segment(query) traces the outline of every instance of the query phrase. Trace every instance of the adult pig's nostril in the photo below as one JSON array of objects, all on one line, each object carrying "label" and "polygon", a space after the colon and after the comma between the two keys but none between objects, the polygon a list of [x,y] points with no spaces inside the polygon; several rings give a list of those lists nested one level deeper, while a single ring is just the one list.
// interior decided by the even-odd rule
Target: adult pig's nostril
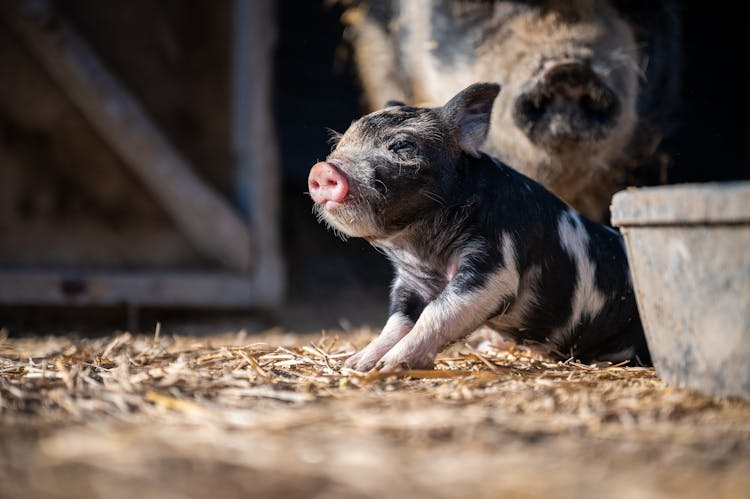
[{"label": "adult pig's nostril", "polygon": [[308,180],[309,193],[314,201],[319,204],[324,204],[328,205],[329,202],[336,204],[343,202],[348,192],[348,183],[346,178],[342,172],[332,164],[327,162],[319,162],[311,169]]}]

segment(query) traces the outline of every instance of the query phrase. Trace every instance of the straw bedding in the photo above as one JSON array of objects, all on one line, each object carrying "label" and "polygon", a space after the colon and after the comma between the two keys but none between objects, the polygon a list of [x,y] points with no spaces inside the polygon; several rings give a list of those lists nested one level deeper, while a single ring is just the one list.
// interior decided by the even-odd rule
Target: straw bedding
[{"label": "straw bedding", "polygon": [[746,497],[750,490],[750,405],[740,401],[714,399],[662,385],[652,369],[554,362],[524,348],[505,345],[495,348],[461,342],[439,356],[435,371],[417,371],[389,377],[363,375],[342,369],[342,361],[371,338],[374,331],[366,330],[301,336],[272,331],[250,336],[244,332],[199,338],[121,333],[100,339],[0,338],[0,497],[351,497],[545,497]]}]

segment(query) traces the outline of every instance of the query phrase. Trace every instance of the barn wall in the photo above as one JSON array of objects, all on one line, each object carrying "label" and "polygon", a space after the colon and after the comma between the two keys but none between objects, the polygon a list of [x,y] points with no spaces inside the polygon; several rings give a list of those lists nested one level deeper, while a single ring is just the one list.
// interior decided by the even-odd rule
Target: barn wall
[{"label": "barn wall", "polygon": [[[209,268],[212,264],[198,254],[136,177],[119,160],[8,28],[0,21],[0,60],[10,69],[0,80],[0,197],[0,249],[0,266],[27,267]],[[229,195],[233,175],[229,150],[229,2],[153,2],[145,0],[121,3],[82,0],[55,2],[108,68],[139,100],[177,149],[189,160],[200,177],[222,193]]]}]

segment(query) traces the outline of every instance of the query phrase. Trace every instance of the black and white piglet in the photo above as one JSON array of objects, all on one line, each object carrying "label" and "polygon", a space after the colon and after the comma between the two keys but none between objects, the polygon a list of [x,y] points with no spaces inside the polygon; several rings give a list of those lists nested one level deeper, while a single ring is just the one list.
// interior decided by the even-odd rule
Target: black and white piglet
[{"label": "black and white piglet", "polygon": [[343,235],[365,238],[389,257],[395,266],[389,317],[379,337],[347,361],[346,366],[363,371],[376,368],[386,371],[432,366],[438,351],[484,324],[518,340],[530,340],[547,345],[552,353],[562,358],[648,361],[649,357],[637,310],[622,238],[616,231],[582,217],[537,183],[479,151],[487,133],[493,103],[501,88],[495,84],[479,83],[465,89],[440,108],[420,108],[396,104],[358,119],[341,137],[328,159],[313,166],[309,175],[309,189],[318,217]]}]

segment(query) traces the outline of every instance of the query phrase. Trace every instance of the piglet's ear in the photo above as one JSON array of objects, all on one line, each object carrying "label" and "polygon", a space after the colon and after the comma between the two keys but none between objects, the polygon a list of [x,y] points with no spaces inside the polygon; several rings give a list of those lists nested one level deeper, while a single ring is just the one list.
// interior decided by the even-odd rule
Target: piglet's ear
[{"label": "piglet's ear", "polygon": [[395,100],[389,100],[385,103],[384,108],[391,107],[401,107],[405,106],[405,103]]},{"label": "piglet's ear", "polygon": [[474,157],[479,157],[479,149],[485,141],[488,132],[492,107],[495,99],[500,91],[500,85],[493,83],[476,83],[461,91],[439,110],[444,119],[453,126],[459,143],[463,150]]}]

